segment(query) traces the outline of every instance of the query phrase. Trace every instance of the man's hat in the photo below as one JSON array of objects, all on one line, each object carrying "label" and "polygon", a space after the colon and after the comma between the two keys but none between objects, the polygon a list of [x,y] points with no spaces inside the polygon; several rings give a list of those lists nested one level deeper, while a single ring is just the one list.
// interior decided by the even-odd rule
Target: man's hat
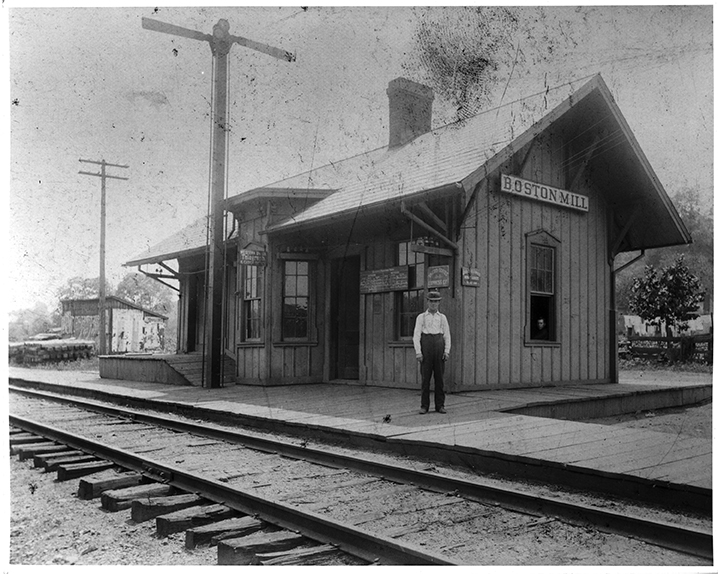
[{"label": "man's hat", "polygon": [[428,292],[427,299],[430,301],[441,301],[442,297],[439,291],[433,290]]}]

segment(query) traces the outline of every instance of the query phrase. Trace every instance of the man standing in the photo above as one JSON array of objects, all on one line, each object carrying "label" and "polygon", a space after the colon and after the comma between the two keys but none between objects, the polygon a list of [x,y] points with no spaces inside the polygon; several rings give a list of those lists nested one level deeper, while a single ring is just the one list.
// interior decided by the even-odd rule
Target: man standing
[{"label": "man standing", "polygon": [[442,298],[438,291],[430,291],[427,296],[428,310],[417,316],[413,337],[413,342],[417,359],[420,364],[422,377],[421,414],[426,414],[429,408],[430,400],[430,383],[433,373],[434,381],[434,400],[436,413],[446,413],[444,406],[445,397],[443,375],[445,362],[448,358],[451,348],[451,338],[447,317],[438,311],[439,304]]}]

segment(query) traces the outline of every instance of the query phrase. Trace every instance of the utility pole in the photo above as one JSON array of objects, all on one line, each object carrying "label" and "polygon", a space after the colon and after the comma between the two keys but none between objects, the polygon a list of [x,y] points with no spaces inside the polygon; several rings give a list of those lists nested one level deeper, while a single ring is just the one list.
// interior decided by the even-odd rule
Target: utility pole
[{"label": "utility pole", "polygon": [[96,161],[80,159],[80,162],[100,165],[101,169],[100,173],[95,173],[80,171],[77,173],[81,174],[99,177],[101,178],[101,215],[100,256],[99,303],[99,326],[100,342],[99,355],[107,354],[106,326],[106,314],[105,310],[106,304],[105,269],[105,240],[106,218],[106,178],[125,180],[129,179],[125,177],[114,176],[106,174],[106,167],[130,168],[128,165],[122,165],[107,163],[104,159],[100,161]]},{"label": "utility pole", "polygon": [[222,206],[225,197],[226,183],[226,164],[228,121],[229,114],[228,103],[228,55],[232,45],[237,44],[264,53],[273,57],[291,62],[295,60],[294,55],[286,51],[229,34],[229,22],[222,18],[214,26],[212,35],[142,17],[142,25],[145,29],[208,42],[213,56],[213,67],[214,73],[212,123],[213,121],[210,174],[211,187],[210,191],[209,266],[207,291],[209,295],[209,309],[207,313],[207,330],[210,336],[210,344],[205,347],[205,366],[204,387],[217,388],[221,386],[222,329],[222,289],[223,271],[222,246],[224,239],[224,210]]}]

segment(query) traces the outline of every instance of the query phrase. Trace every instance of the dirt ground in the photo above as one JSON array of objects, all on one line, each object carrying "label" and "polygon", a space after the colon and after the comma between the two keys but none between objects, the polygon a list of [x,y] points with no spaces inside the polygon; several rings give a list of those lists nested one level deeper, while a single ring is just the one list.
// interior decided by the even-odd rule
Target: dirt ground
[{"label": "dirt ground", "polygon": [[705,404],[688,407],[665,409],[658,411],[647,411],[624,415],[590,420],[586,422],[608,425],[614,425],[627,428],[640,428],[648,430],[682,436],[708,439],[712,439],[712,402]]}]

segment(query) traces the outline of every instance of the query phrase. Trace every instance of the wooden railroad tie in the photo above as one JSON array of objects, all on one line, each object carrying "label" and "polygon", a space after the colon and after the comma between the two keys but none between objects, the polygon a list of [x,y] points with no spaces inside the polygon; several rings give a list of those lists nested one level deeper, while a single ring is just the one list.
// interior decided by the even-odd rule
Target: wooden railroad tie
[{"label": "wooden railroad tie", "polygon": [[247,535],[260,530],[267,526],[261,520],[248,516],[243,516],[224,520],[188,529],[185,534],[185,547],[188,549],[193,549],[200,545],[207,544],[211,546],[217,545],[219,541],[229,538],[234,538]]},{"label": "wooden railroad tie", "polygon": [[66,464],[59,465],[57,468],[57,481],[65,481],[69,480],[104,470],[106,470],[114,467],[114,462],[99,460],[97,461],[80,463]]},{"label": "wooden railroad tie", "polygon": [[256,555],[289,550],[305,544],[309,541],[300,534],[288,531],[280,531],[276,532],[259,532],[240,538],[221,541],[218,545],[218,565],[251,565],[255,560]]},{"label": "wooden railroad tie", "polygon": [[153,482],[148,484],[142,484],[125,488],[109,490],[101,493],[101,504],[102,508],[114,512],[131,508],[133,500],[144,498],[163,496],[174,494],[173,487],[163,484]]},{"label": "wooden railroad tie", "polygon": [[335,547],[330,545],[322,545],[308,548],[298,548],[287,551],[282,551],[256,554],[252,562],[253,565],[263,565],[267,566],[278,565],[311,565],[325,562],[327,558],[338,555],[342,552]]},{"label": "wooden railroad tie", "polygon": [[73,450],[69,450],[65,451],[52,453],[40,454],[34,455],[33,459],[33,463],[34,467],[39,468],[46,468],[47,464],[51,461],[68,457],[73,456],[77,456],[84,455],[83,451]]},{"label": "wooden railroad tie", "polygon": [[207,500],[195,494],[180,494],[168,496],[136,499],[131,502],[131,519],[138,523],[153,519],[163,515],[187,508],[199,506],[205,503]]},{"label": "wooden railroad tie", "polygon": [[114,469],[111,469],[106,471],[90,475],[80,480],[78,488],[78,498],[85,500],[93,499],[101,495],[103,492],[114,489],[120,489],[138,485],[142,482],[143,478],[141,474],[135,472],[125,473],[121,473]]},{"label": "wooden railroad tie", "polygon": [[219,504],[208,505],[188,508],[157,517],[156,522],[156,533],[158,537],[165,537],[177,532],[181,532],[191,528],[234,517],[237,512],[226,506]]}]

